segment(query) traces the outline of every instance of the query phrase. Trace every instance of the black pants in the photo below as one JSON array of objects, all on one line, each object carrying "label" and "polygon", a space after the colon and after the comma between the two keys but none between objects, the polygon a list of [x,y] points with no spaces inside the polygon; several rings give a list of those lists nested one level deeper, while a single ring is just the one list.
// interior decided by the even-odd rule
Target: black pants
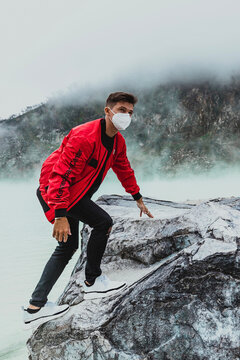
[{"label": "black pants", "polygon": [[[90,237],[87,246],[87,260],[85,268],[85,276],[87,281],[91,283],[95,281],[96,277],[100,276],[102,272],[100,266],[112,225],[113,221],[110,215],[93,201],[86,195],[67,212],[67,217],[69,222],[72,235],[68,235],[68,239],[66,243],[58,241],[58,244],[45,266],[40,279],[33,292],[30,301],[31,304],[37,306],[44,306],[47,301],[47,296],[55,283],[61,274],[74,253],[78,249],[79,243],[79,221],[88,224],[92,229]],[[37,193],[40,202],[43,207],[43,201],[38,188]]]}]

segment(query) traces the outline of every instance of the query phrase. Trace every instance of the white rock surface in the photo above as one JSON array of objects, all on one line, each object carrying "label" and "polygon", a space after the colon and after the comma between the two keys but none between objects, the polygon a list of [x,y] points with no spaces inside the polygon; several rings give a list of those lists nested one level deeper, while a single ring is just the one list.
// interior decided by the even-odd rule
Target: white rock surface
[{"label": "white rock surface", "polygon": [[91,228],[85,225],[82,232],[82,253],[74,269],[68,285],[59,299],[59,303],[67,303],[72,304],[70,311],[62,317],[42,324],[27,341],[31,360],[45,359],[120,360],[235,360],[240,358],[240,255],[239,248],[240,212],[236,209],[239,203],[236,199],[214,199],[196,204],[174,203],[151,199],[143,199],[155,218],[139,217],[139,210],[130,197],[102,196],[97,202],[101,206],[113,217],[114,223],[101,266],[104,273],[114,280],[126,280],[128,285],[121,293],[106,298],[91,300],[83,300],[81,283],[84,279],[84,269],[86,258],[86,246]]}]

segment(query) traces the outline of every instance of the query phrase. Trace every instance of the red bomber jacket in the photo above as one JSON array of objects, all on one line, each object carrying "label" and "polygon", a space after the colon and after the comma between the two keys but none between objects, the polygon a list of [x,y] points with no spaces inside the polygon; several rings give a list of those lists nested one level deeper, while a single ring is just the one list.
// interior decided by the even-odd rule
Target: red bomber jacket
[{"label": "red bomber jacket", "polygon": [[[49,222],[54,223],[55,216],[60,209],[65,209],[70,210],[85,194],[91,186],[97,177],[105,161],[108,152],[102,143],[101,138],[101,118],[78,125],[71,129],[69,133],[65,136],[59,148],[49,155],[42,165],[39,181],[39,190],[43,199],[48,206],[45,215]],[[125,191],[138,198],[140,189],[137,184],[134,172],[127,157],[125,140],[119,130],[114,138],[113,149],[106,163],[101,182],[102,182],[110,168],[115,172]],[[94,166],[89,164],[90,160]]]}]

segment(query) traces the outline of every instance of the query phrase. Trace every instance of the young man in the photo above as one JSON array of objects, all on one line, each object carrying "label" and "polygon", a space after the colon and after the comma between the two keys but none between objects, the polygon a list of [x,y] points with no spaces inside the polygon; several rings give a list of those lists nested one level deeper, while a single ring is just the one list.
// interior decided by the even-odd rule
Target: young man
[{"label": "young man", "polygon": [[75,127],[65,136],[60,147],[51,154],[44,162],[42,166],[37,194],[46,217],[53,224],[53,231],[52,236],[58,241],[58,245],[46,265],[29,302],[28,308],[23,310],[25,323],[30,323],[42,317],[52,318],[61,315],[67,311],[70,306],[66,305],[58,306],[47,301],[48,294],[78,247],[79,237],[79,220],[93,228],[87,246],[87,260],[85,270],[85,280],[83,284],[84,293],[93,292],[111,294],[123,288],[127,283],[112,281],[102,274],[100,266],[113,223],[111,216],[91,199],[92,195],[96,192],[111,167],[127,192],[130,193],[140,209],[140,216],[144,213],[151,217],[153,217],[143,202],[135,177],[126,153],[126,143],[120,131],[126,129],[130,124],[134,106],[138,100],[134,95],[122,92],[110,93],[106,101],[105,117],[90,121]]}]

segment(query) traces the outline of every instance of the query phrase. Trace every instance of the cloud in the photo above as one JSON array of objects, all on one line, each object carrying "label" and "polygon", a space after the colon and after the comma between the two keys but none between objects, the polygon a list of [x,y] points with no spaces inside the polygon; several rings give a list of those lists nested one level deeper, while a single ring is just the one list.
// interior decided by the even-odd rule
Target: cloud
[{"label": "cloud", "polygon": [[240,49],[238,45],[240,34],[240,25],[238,17],[240,10],[239,0],[150,0],[146,1],[138,0],[115,2],[108,0],[94,1],[66,0],[37,1],[24,0],[20,2],[12,1],[2,2],[0,6],[1,76],[0,105],[0,119],[22,110],[28,106],[38,103],[78,87],[83,89],[113,87],[122,82],[128,84],[133,83],[140,86],[151,86],[158,81],[166,81],[177,78],[185,79],[215,74],[221,81],[227,81],[229,77],[239,71]]}]

